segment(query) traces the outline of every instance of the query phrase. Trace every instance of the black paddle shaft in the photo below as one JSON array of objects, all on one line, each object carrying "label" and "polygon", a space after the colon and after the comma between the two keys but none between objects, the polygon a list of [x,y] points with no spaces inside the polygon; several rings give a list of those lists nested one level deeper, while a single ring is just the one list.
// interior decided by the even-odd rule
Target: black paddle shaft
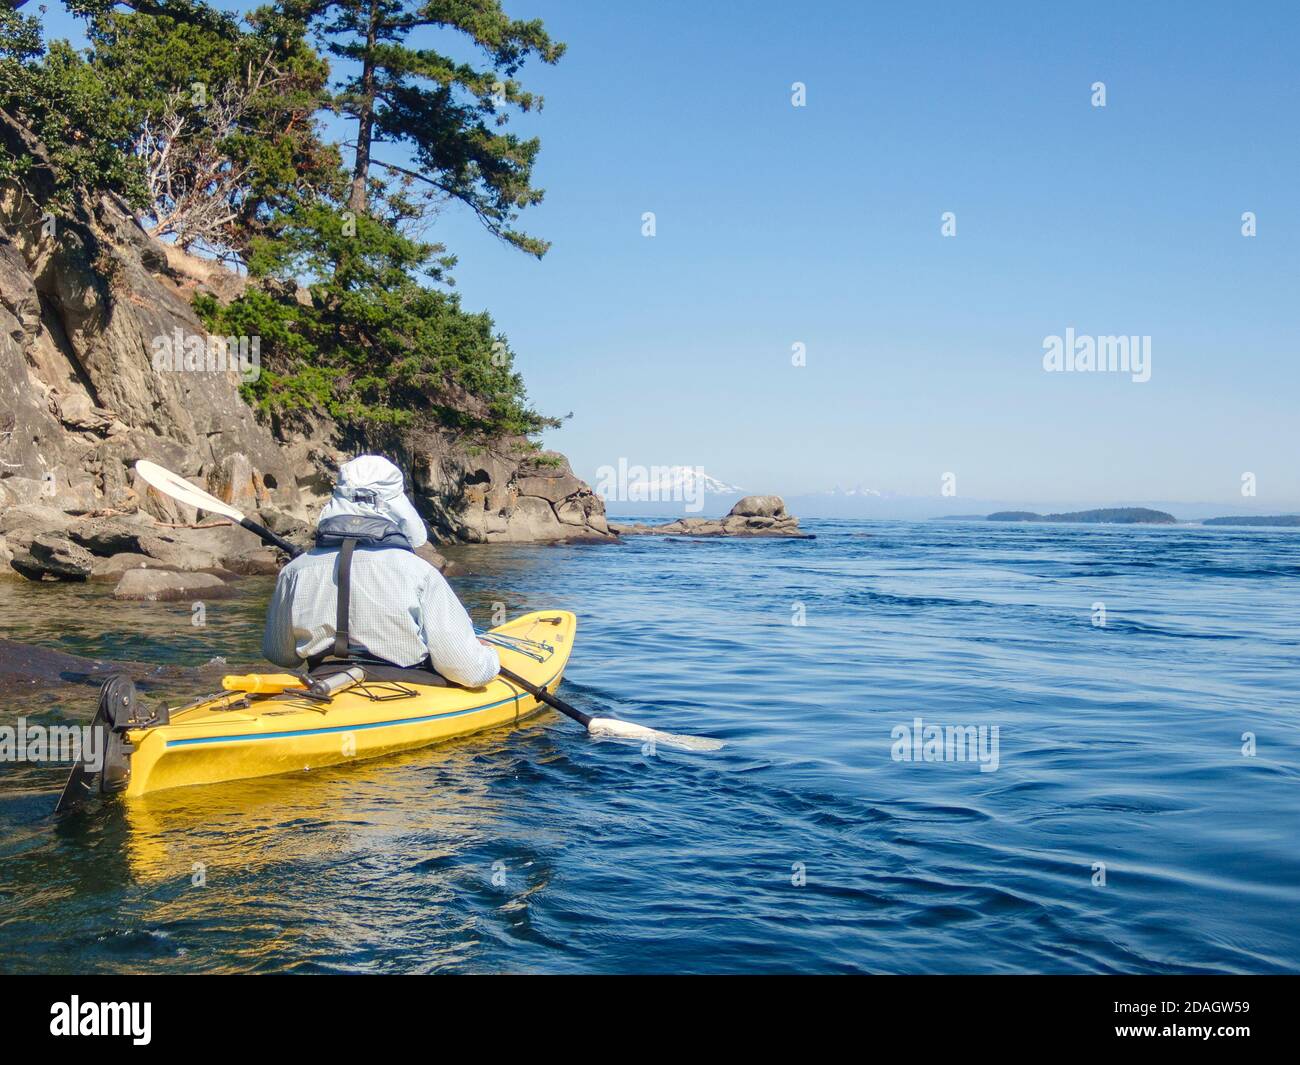
[{"label": "black paddle shaft", "polygon": [[500,676],[510,682],[515,684],[536,698],[583,725],[587,727],[592,719],[591,715],[586,714],[549,693],[544,689],[536,686],[508,669],[500,667]]},{"label": "black paddle shaft", "polygon": [[261,525],[245,517],[238,524],[261,538],[264,542],[285,552],[292,558],[304,553],[302,549],[275,534]]}]

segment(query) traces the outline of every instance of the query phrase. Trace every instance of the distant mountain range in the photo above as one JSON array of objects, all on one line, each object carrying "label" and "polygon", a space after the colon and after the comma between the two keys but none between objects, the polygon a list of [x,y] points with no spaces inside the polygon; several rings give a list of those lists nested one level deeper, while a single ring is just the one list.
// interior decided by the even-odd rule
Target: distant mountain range
[{"label": "distant mountain range", "polygon": [[738,486],[729,484],[704,472],[701,468],[686,466],[650,467],[646,477],[628,481],[628,498],[633,501],[648,500],[669,500],[685,498],[697,498],[702,495],[739,495],[743,490]]}]

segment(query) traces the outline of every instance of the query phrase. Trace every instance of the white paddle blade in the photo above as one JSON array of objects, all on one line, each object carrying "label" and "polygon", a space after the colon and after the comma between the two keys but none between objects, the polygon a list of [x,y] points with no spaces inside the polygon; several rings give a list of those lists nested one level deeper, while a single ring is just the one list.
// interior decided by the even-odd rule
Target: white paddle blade
[{"label": "white paddle blade", "polygon": [[720,740],[668,733],[627,721],[604,717],[591,718],[588,729],[591,736],[630,740],[642,743],[648,742],[674,748],[692,751],[714,751],[724,747],[724,742]]},{"label": "white paddle blade", "polygon": [[238,509],[190,483],[169,470],[147,460],[139,460],[134,467],[145,482],[158,491],[172,498],[209,512],[227,517],[237,522],[243,521],[245,516]]}]

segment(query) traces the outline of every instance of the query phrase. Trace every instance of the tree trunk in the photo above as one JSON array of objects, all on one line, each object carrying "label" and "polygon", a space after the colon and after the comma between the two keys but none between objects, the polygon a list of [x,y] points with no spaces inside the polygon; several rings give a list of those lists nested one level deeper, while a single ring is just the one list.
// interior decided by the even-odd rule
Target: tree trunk
[{"label": "tree trunk", "polygon": [[363,63],[361,86],[361,99],[358,114],[359,125],[356,143],[356,151],[349,200],[349,209],[357,218],[367,212],[367,182],[370,164],[370,154],[374,123],[375,93],[375,64],[374,53],[377,32],[378,4],[371,0],[367,32],[367,45]]}]

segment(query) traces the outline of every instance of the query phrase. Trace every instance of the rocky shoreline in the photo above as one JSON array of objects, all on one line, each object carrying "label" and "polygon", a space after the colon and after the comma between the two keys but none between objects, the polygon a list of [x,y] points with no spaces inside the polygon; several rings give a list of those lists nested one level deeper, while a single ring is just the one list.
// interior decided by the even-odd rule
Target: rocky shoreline
[{"label": "rocky shoreline", "polygon": [[[120,599],[156,600],[217,597],[230,593],[229,582],[242,576],[275,575],[285,560],[283,552],[261,545],[249,532],[222,520],[198,522],[194,512],[179,514],[180,521],[162,521],[148,511],[165,500],[150,488],[145,495],[146,505],[127,513],[73,514],[37,504],[11,506],[0,513],[0,566],[9,574],[35,581],[116,581],[115,596]],[[311,546],[310,524],[269,509],[256,513],[274,532],[301,547]],[[451,572],[453,565],[428,543],[417,552],[443,572]]]},{"label": "rocky shoreline", "polygon": [[[232,593],[230,582],[244,576],[275,575],[286,559],[282,552],[260,544],[246,531],[225,521],[200,521],[198,513],[142,485],[134,510],[75,513],[36,503],[8,506],[0,514],[0,573],[35,581],[114,581],[117,599],[150,601],[215,598]],[[752,496],[741,499],[723,519],[683,518],[661,525],[611,524],[591,542],[610,543],[623,536],[748,537],[814,539],[799,529],[799,519],[787,513],[784,502],[777,496]],[[271,506],[251,512],[277,534],[301,547],[311,546],[311,525]],[[198,484],[230,502],[240,502],[236,479],[215,477]],[[445,574],[456,568],[430,543],[416,552]],[[561,480],[557,492],[569,487]]]},{"label": "rocky shoreline", "polygon": [[[407,471],[410,493],[437,538],[446,543],[612,541],[601,499],[572,472],[564,455],[539,450],[525,438],[482,439],[442,428],[380,441],[355,439],[322,413],[260,416],[240,396],[242,366],[230,359],[158,360],[158,348],[213,351],[227,339],[210,337],[191,304],[200,293],[225,304],[245,289],[247,279],[150,238],[117,197],[81,195],[58,219],[43,209],[55,194],[49,153],[25,126],[0,109],[0,152],[36,161],[26,172],[0,180],[0,506],[5,514],[0,569],[37,579],[99,577],[131,560],[106,561],[129,554],[139,566],[188,570],[249,564],[249,544],[225,544],[220,533],[193,529],[195,515],[145,490],[132,470],[137,459],[156,461],[237,506],[275,530],[310,522],[330,492],[339,464],[363,450],[381,450]],[[286,302],[312,297],[300,290],[279,294]],[[90,523],[103,518],[114,531],[95,530]]]}]

